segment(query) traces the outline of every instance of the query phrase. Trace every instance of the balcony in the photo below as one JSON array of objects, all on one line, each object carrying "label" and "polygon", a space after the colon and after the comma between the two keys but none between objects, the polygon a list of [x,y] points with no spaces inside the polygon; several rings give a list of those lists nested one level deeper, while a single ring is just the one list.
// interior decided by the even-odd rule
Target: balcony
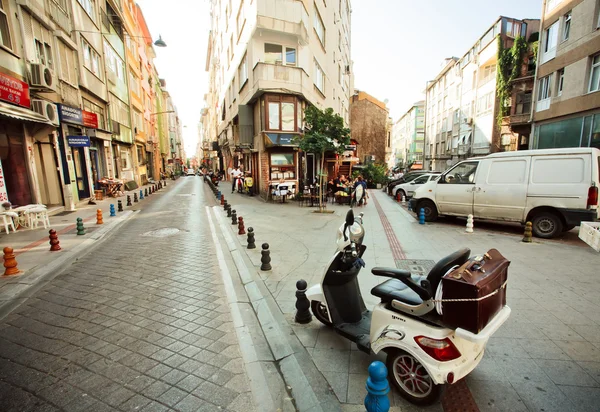
[{"label": "balcony", "polygon": [[509,116],[509,124],[512,125],[526,124],[530,122],[530,113],[526,113],[522,114],[516,114]]},{"label": "balcony", "polygon": [[309,41],[309,30],[312,26],[310,19],[301,1],[292,0],[263,0],[258,3],[257,28],[261,29],[277,31],[297,36],[298,39],[302,45],[307,45]]},{"label": "balcony", "polygon": [[277,91],[279,89],[288,93],[293,93],[303,95],[309,100],[314,102],[316,98],[316,93],[314,85],[306,72],[302,68],[264,63],[261,62],[256,64],[253,70],[253,82],[254,80],[252,96],[261,90]]}]

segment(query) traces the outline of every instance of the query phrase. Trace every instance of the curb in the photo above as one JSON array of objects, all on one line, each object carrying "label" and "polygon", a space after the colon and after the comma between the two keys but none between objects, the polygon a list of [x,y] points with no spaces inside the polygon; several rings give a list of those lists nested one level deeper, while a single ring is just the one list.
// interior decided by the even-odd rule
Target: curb
[{"label": "curb", "polygon": [[[278,369],[284,380],[288,390],[291,394],[297,410],[303,412],[341,411],[340,403],[336,396],[327,389],[329,385],[312,361],[310,356],[295,334],[262,280],[259,274],[246,253],[242,253],[241,242],[234,240],[231,230],[232,225],[228,224],[217,206],[212,206],[214,216],[219,225],[234,264],[234,270],[228,273],[233,278],[233,272],[237,272],[239,279],[233,279],[234,283],[241,281],[243,294],[247,297],[264,335]],[[209,212],[209,222],[211,217]]]},{"label": "curb", "polygon": [[44,286],[64,271],[71,264],[91,252],[100,244],[102,239],[113,230],[125,223],[129,219],[138,213],[128,209],[109,223],[104,225],[93,233],[82,242],[73,248],[63,253],[49,264],[35,269],[20,280],[14,286],[17,291],[11,299],[0,303],[0,320],[4,318]]}]

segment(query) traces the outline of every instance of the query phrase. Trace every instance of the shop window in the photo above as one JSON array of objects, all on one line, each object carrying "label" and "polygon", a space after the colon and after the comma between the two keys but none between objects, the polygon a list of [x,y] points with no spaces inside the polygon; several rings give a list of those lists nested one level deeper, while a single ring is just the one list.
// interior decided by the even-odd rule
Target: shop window
[{"label": "shop window", "polygon": [[582,122],[583,118],[576,118],[540,125],[537,129],[536,134],[538,134],[538,149],[572,147],[579,147],[581,142],[582,128]]},{"label": "shop window", "polygon": [[295,173],[296,169],[295,160],[295,153],[270,153],[270,176],[271,180],[290,179],[296,179]]},{"label": "shop window", "polygon": [[297,130],[296,109],[297,102],[294,97],[280,96],[269,96],[267,99],[267,106],[266,104],[267,111],[266,115],[267,121],[267,130],[273,130],[293,132]]}]

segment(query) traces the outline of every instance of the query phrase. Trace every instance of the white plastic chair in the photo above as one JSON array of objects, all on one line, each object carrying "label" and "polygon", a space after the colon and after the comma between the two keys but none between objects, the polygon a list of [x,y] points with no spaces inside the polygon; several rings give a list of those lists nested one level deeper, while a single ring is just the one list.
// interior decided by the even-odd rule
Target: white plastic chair
[{"label": "white plastic chair", "polygon": [[28,217],[29,223],[29,227],[32,229],[37,228],[41,222],[46,230],[50,225],[47,209],[44,205],[33,205],[33,207],[28,208],[26,212]]},{"label": "white plastic chair", "polygon": [[16,229],[14,223],[13,218],[18,218],[18,214],[17,213],[8,211],[9,212],[4,212],[0,213],[0,217],[1,216],[3,220],[4,228],[7,234],[10,234],[10,227],[16,233]]}]

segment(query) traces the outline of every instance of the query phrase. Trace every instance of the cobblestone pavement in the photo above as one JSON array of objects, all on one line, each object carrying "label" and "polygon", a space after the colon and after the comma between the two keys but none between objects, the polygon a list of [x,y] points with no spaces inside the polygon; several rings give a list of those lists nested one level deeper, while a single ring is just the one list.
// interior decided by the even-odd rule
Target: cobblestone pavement
[{"label": "cobblestone pavement", "polygon": [[110,236],[90,254],[77,261],[0,322],[0,411],[10,411],[150,411],[255,411],[248,381],[222,284],[204,210],[205,201],[200,178],[187,178],[166,194],[157,194],[154,202]]}]

